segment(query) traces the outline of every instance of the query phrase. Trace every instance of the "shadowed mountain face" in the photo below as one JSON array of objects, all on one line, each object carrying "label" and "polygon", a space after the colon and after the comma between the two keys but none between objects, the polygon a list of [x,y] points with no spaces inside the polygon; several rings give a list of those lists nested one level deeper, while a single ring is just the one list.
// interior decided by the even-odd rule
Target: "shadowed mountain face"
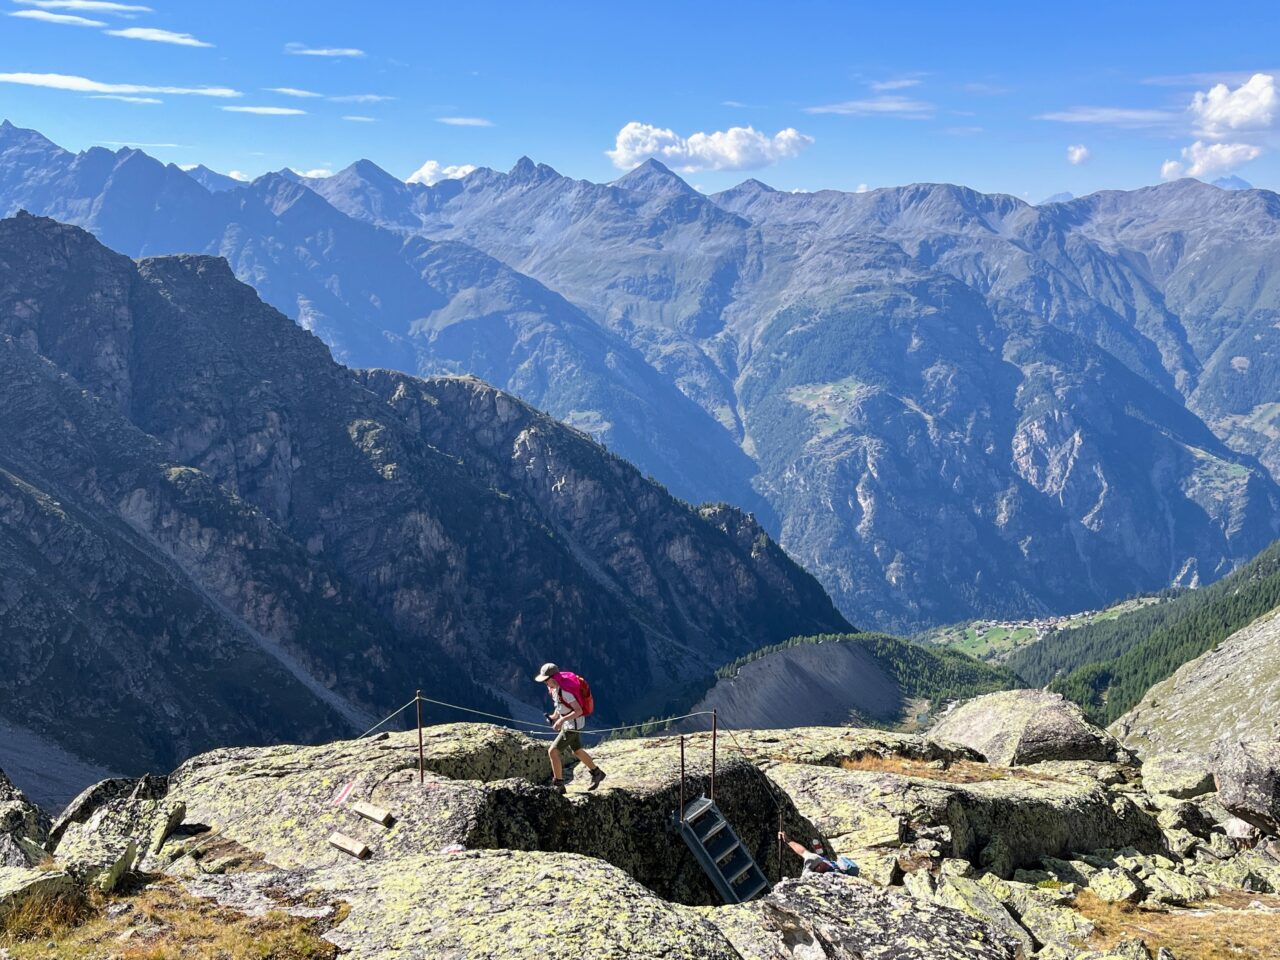
[{"label": "shadowed mountain face", "polygon": [[[591,433],[690,500],[729,500],[754,511],[859,624],[906,628],[973,617],[1082,609],[1140,590],[1213,580],[1277,535],[1280,492],[1268,471],[1280,465],[1280,377],[1273,368],[1279,197],[1256,189],[1230,192],[1190,181],[1039,206],[946,185],[919,185],[867,193],[786,194],[752,180],[712,198],[699,194],[659,163],[649,162],[609,185],[573,180],[524,158],[507,174],[486,170],[435,185],[405,184],[364,160],[322,181],[270,175],[243,189],[210,193],[182,172],[130,152],[67,154],[31,132],[0,129],[0,209],[57,210],[128,252],[199,250],[226,254],[238,276],[323,338],[344,360],[420,373],[475,372]],[[118,172],[105,177],[102,153],[121,171],[149,163],[146,190]],[[110,218],[127,207],[139,212],[127,224]],[[181,217],[168,195],[184,196]]]},{"label": "shadowed mountain face", "polygon": [[497,708],[541,703],[529,670],[554,656],[592,678],[604,718],[637,717],[668,695],[670,684],[708,674],[727,659],[794,634],[847,626],[817,583],[786,557],[751,519],[731,508],[692,510],[584,436],[477,380],[350,371],[334,362],[323,342],[263,303],[216,257],[182,256],[133,261],[110,251],[80,229],[22,214],[0,222],[0,651],[9,667],[0,681],[0,716],[113,770],[159,769],[213,743],[312,740],[367,727],[422,686],[453,702]]}]

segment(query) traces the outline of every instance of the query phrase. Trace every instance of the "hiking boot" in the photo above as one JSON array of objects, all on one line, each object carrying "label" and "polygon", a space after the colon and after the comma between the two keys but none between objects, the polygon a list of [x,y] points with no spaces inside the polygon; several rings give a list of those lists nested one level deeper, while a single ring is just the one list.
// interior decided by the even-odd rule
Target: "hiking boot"
[{"label": "hiking boot", "polygon": [[597,768],[589,772],[591,775],[591,783],[586,790],[590,791],[594,791],[605,778],[607,774],[602,770]]},{"label": "hiking boot", "polygon": [[553,791],[562,795],[566,793],[565,783],[563,779],[553,779],[550,782],[550,786]]}]

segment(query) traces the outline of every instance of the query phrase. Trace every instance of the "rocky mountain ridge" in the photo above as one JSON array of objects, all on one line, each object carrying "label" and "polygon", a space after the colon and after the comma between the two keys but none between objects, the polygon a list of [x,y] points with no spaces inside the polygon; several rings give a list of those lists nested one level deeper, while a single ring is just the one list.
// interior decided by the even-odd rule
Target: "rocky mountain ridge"
[{"label": "rocky mountain ridge", "polygon": [[589,432],[688,499],[730,501],[753,511],[859,624],[911,630],[944,621],[1071,612],[1172,584],[1209,583],[1280,533],[1271,436],[1271,249],[1276,231],[1273,194],[1185,182],[1037,207],[948,185],[918,185],[859,193],[783,194],[754,181],[706,198],[654,161],[608,185],[574,180],[525,158],[508,173],[485,170],[430,186],[403,183],[364,160],[324,180],[274,173],[243,189],[209,192],[187,174],[133,151],[66,153],[33,132],[0,126],[0,211],[23,207],[72,219],[128,253],[201,251],[226,255],[238,276],[326,340],[347,361],[420,373],[475,373]]},{"label": "rocky mountain ridge", "polygon": [[447,701],[536,717],[544,695],[528,671],[554,654],[594,679],[604,718],[644,717],[671,682],[709,673],[732,657],[797,633],[848,627],[819,587],[738,510],[689,508],[576,431],[473,379],[418,380],[401,374],[350,371],[334,362],[322,341],[267,306],[218,259],[198,255],[133,261],[108,250],[81,229],[22,214],[0,222],[0,558],[5,573],[0,616],[5,652],[3,719],[112,770],[160,769],[212,743],[322,740],[367,727],[418,687],[447,676]]}]

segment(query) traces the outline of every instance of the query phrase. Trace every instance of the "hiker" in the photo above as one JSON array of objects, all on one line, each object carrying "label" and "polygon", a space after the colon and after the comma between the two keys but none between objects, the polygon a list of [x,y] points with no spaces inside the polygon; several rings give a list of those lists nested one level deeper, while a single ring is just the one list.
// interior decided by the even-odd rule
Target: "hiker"
[{"label": "hiker", "polygon": [[553,712],[546,717],[558,734],[548,750],[552,774],[551,788],[564,795],[565,789],[560,749],[567,746],[591,773],[591,783],[587,789],[593,792],[605,778],[605,774],[582,747],[580,732],[585,726],[585,717],[593,709],[589,689],[584,680],[571,672],[563,671],[555,663],[544,663],[535,679],[545,684],[553,702]]},{"label": "hiker", "polygon": [[834,873],[853,876],[858,874],[858,866],[850,859],[841,855],[836,862],[825,857],[825,850],[821,841],[816,838],[811,841],[811,849],[807,849],[801,844],[790,839],[784,831],[779,831],[778,838],[803,860],[802,873]]}]

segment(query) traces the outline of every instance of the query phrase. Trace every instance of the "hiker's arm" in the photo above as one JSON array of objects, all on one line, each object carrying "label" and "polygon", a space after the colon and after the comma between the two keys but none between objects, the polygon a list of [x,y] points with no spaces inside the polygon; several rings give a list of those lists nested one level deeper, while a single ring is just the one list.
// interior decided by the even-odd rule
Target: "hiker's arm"
[{"label": "hiker's arm", "polygon": [[799,843],[794,841],[787,837],[785,833],[780,832],[779,836],[796,855],[802,857],[808,852],[804,846]]}]

